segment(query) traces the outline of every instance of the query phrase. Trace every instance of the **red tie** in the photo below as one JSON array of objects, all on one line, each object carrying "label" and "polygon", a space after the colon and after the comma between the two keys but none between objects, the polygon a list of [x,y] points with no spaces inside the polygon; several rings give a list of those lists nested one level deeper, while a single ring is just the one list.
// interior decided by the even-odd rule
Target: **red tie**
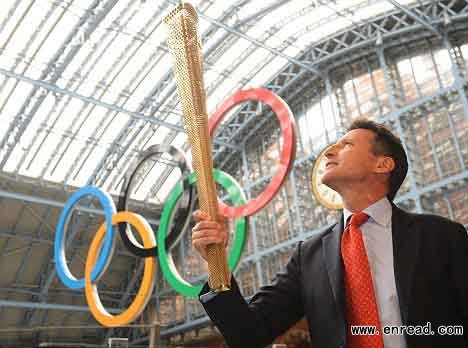
[{"label": "red tie", "polygon": [[[341,251],[343,259],[345,272],[344,277],[346,296],[346,307],[348,348],[383,348],[383,337],[380,325],[378,310],[374,291],[370,269],[361,231],[359,227],[369,218],[363,211],[352,215],[350,222],[343,233],[341,247]],[[364,325],[375,326],[380,335],[351,335],[351,325]]]}]

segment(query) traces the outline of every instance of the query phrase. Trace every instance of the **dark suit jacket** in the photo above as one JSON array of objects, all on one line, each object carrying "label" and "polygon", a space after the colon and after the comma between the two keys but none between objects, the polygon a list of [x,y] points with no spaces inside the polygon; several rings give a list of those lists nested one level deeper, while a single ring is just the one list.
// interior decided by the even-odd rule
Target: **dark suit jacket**
[{"label": "dark suit jacket", "polygon": [[[341,218],[339,223],[327,230],[299,243],[284,271],[278,274],[271,285],[262,287],[248,303],[243,298],[233,277],[231,291],[215,294],[210,292],[206,284],[200,294],[200,299],[208,315],[223,335],[230,348],[264,347],[305,315],[308,320],[313,348],[346,347],[345,297],[343,279],[343,266],[340,251],[340,247],[343,224]],[[468,234],[462,225],[438,216],[407,213],[393,205],[392,228],[395,277],[403,325],[424,325],[429,321],[436,335],[430,336],[405,335],[408,348],[468,348]],[[463,335],[442,336],[436,331],[440,325],[463,325]]]}]

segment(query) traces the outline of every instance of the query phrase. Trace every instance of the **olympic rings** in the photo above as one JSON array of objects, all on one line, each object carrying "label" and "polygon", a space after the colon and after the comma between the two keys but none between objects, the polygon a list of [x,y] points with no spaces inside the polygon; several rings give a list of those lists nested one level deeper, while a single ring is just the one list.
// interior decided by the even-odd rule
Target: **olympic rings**
[{"label": "olympic rings", "polygon": [[[148,147],[138,158],[137,163],[128,170],[124,177],[125,177],[117,207],[118,211],[124,211],[128,210],[128,202],[131,190],[133,187],[133,181],[138,171],[148,159],[159,154],[169,153],[176,162],[181,172],[183,178],[188,176],[191,171],[191,167],[183,151],[171,145],[166,145],[158,144]],[[190,221],[193,208],[195,202],[194,197],[194,188],[190,188],[189,190],[185,190],[185,180],[181,180],[177,185],[182,185],[183,196],[179,212],[175,215],[173,227],[165,242],[166,248],[171,249],[180,239],[184,230],[186,229]],[[139,257],[153,257],[157,255],[157,245],[149,249],[145,249],[137,242],[125,223],[119,223],[119,230],[122,241],[130,252]]]},{"label": "olympic rings", "polygon": [[279,190],[286,179],[294,161],[296,149],[296,139],[295,120],[293,114],[284,100],[269,90],[262,88],[257,88],[237,92],[231,97],[227,99],[209,120],[209,127],[210,135],[213,136],[215,130],[226,113],[235,106],[247,100],[253,99],[262,101],[270,106],[278,118],[283,138],[283,146],[277,171],[273,176],[270,182],[262,192],[255,198],[251,199],[248,203],[238,206],[233,207],[220,202],[219,207],[221,214],[227,217],[232,217],[249,216],[254,214],[264,207],[274,196]]},{"label": "olympic rings", "polygon": [[[74,206],[82,197],[90,195],[98,198],[104,210],[106,222],[112,221],[112,216],[117,212],[110,196],[104,192],[95,187],[89,186],[85,186],[72,194],[72,195],[66,203],[61,213],[56,229],[54,248],[54,258],[56,266],[57,274],[61,281],[68,287],[72,289],[82,289],[85,284],[84,278],[78,279],[73,276],[68,268],[65,253],[65,235],[69,219]],[[105,239],[97,261],[91,273],[91,281],[97,281],[108,265],[114,250],[115,240],[112,225],[107,222],[106,227]]]},{"label": "olympic rings", "polygon": [[[62,211],[57,225],[54,246],[54,258],[60,280],[68,287],[74,289],[85,289],[85,296],[91,311],[98,322],[105,326],[112,327],[124,325],[133,320],[139,315],[149,300],[154,284],[156,266],[154,256],[158,256],[162,272],[170,285],[180,294],[190,297],[197,297],[203,285],[192,285],[182,278],[174,264],[170,250],[180,239],[183,232],[188,225],[195,198],[194,190],[195,176],[193,172],[188,175],[191,169],[182,151],[172,146],[155,145],[144,151],[139,157],[136,165],[131,167],[126,174],[117,212],[110,196],[96,187],[86,186],[73,193]],[[231,272],[237,267],[246,242],[247,232],[247,217],[259,211],[272,199],[286,179],[294,160],[296,148],[296,134],[294,118],[288,106],[280,97],[265,89],[259,88],[239,92],[224,102],[214,115],[209,120],[209,130],[211,136],[227,112],[235,106],[246,100],[255,99],[268,104],[273,110],[279,121],[283,138],[283,142],[278,169],[263,192],[248,202],[239,184],[229,175],[219,170],[214,169],[214,180],[228,191],[233,207],[219,202],[219,213],[227,217],[236,218],[234,240],[228,256],[228,265]],[[169,153],[177,163],[182,173],[182,180],[175,185],[164,205],[156,237],[147,221],[142,216],[126,211],[129,197],[134,179],[139,168],[151,157],[165,152]],[[136,256],[144,257],[145,266],[141,286],[132,304],[121,314],[113,316],[106,311],[99,298],[96,283],[108,267],[115,245],[114,225],[118,225],[121,237],[125,246]],[[76,279],[71,273],[67,265],[65,254],[65,234],[70,217],[74,207],[81,198],[88,195],[95,196],[103,207],[106,220],[99,228],[92,240],[86,261],[84,278]],[[143,241],[143,246],[138,243],[127,227],[128,223],[133,226]],[[181,198],[182,213],[173,214]],[[168,235],[168,229],[174,219],[174,227]]]},{"label": "olympic rings", "polygon": [[[197,297],[202,288],[202,285],[192,285],[183,279],[177,270],[174,264],[171,253],[166,250],[164,243],[169,223],[169,218],[182,192],[180,186],[176,186],[171,192],[166,202],[162,213],[161,220],[157,235],[157,242],[159,246],[158,256],[162,272],[168,282],[176,291],[185,296],[190,297]],[[245,217],[236,218],[234,243],[228,257],[228,266],[231,271],[235,269],[239,262],[242,252],[244,248],[247,235],[247,222]],[[215,169],[214,174],[215,181],[225,188],[234,204],[238,205],[245,204],[245,196],[239,184],[229,175],[219,170]],[[193,185],[196,180],[194,172],[189,176],[189,184]]]},{"label": "olympic rings", "polygon": [[[107,327],[113,327],[125,325],[132,321],[139,316],[149,300],[153,289],[155,277],[156,264],[154,258],[145,258],[144,263],[144,271],[141,285],[133,301],[126,311],[114,316],[107,312],[101,302],[96,285],[92,283],[91,272],[97,259],[97,255],[105,234],[105,228],[107,223],[103,223],[99,228],[93,239],[87,255],[85,267],[85,294],[88,305],[92,314],[98,322]],[[122,211],[112,216],[112,226],[122,222],[129,223],[137,230],[143,241],[143,245],[147,248],[154,247],[156,243],[154,235],[148,223],[142,216],[130,212]]]},{"label": "olympic rings", "polygon": [[[107,327],[112,327],[124,325],[135,319],[141,312],[150,298],[154,283],[155,271],[155,257],[144,258],[145,266],[141,286],[132,304],[121,314],[114,316],[108,313],[102,304],[97,290],[96,283],[105,271],[112,255],[113,248],[106,249],[105,244],[109,235],[114,243],[113,226],[123,223],[132,225],[138,232],[143,242],[144,250],[154,249],[156,245],[155,236],[150,226],[144,218],[137,214],[125,211],[116,212],[111,198],[97,187],[85,187],[72,194],[60,217],[57,229],[54,248],[58,274],[64,284],[75,289],[79,289],[82,281],[85,292],[86,299],[91,312],[98,322]],[[106,213],[106,221],[100,226],[91,243],[86,260],[84,279],[78,280],[72,276],[66,265],[64,253],[64,235],[68,219],[73,207],[82,196],[91,195],[98,197]],[[182,278],[175,268],[170,250],[168,250],[166,240],[167,231],[171,223],[174,210],[184,191],[184,184],[178,183],[171,192],[163,210],[157,236],[159,247],[158,254],[163,274],[176,291],[185,296],[196,297],[201,290],[201,286],[195,286],[188,283]],[[247,233],[247,222],[245,216],[235,219],[235,235],[228,259],[229,270],[234,270],[238,264],[245,245]],[[218,170],[214,170],[214,177],[217,183],[223,186],[228,193],[232,202],[236,205],[245,204],[246,200],[240,185],[229,175]],[[186,188],[194,186],[196,174],[192,172],[189,177],[184,179]],[[100,270],[97,265],[100,259],[104,266]],[[106,250],[109,250],[107,259],[103,259]]]}]

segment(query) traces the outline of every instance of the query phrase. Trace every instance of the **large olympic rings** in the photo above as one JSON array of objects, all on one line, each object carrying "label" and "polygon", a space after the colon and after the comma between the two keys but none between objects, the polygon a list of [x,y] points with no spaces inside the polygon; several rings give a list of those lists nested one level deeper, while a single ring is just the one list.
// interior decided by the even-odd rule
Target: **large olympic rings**
[{"label": "large olympic rings", "polygon": [[[151,146],[141,153],[135,165],[130,168],[125,175],[121,193],[117,207],[118,211],[124,211],[128,210],[128,202],[130,194],[134,184],[134,179],[137,175],[139,169],[152,157],[166,153],[170,154],[181,171],[182,178],[186,178],[192,170],[183,151],[171,145],[162,145],[160,144]],[[165,243],[166,249],[171,249],[180,239],[184,231],[187,227],[190,221],[194,203],[194,188],[185,189],[186,180],[182,180],[176,185],[182,185],[183,196],[179,207],[179,211],[174,217],[174,222],[172,230],[167,236]],[[147,249],[143,248],[135,239],[126,223],[119,223],[119,231],[123,242],[129,251],[137,256],[144,257],[153,257],[157,255],[157,246]]]},{"label": "large olympic rings", "polygon": [[[55,256],[59,277],[65,285],[74,289],[85,288],[86,299],[91,312],[98,322],[107,327],[121,326],[130,322],[140,314],[150,298],[154,283],[155,273],[155,260],[152,256],[145,258],[145,264],[142,282],[133,302],[125,311],[118,315],[114,316],[108,313],[100,301],[96,284],[99,278],[105,271],[112,255],[115,235],[112,226],[124,223],[132,225],[138,232],[143,242],[143,247],[148,250],[156,247],[155,235],[147,221],[140,215],[125,211],[115,212],[111,198],[96,187],[85,187],[75,192],[65,206],[57,226],[55,245]],[[85,195],[93,195],[97,197],[105,208],[106,221],[99,228],[94,236],[86,259],[84,279],[76,280],[67,267],[64,252],[66,222],[70,216],[74,205]],[[174,211],[183,192],[182,185],[176,185],[171,192],[162,212],[161,221],[157,235],[157,239],[159,247],[158,256],[164,275],[177,292],[185,296],[196,297],[201,289],[201,286],[193,286],[186,282],[175,269],[170,252],[166,246],[167,231],[170,225]],[[245,245],[247,233],[246,217],[236,219],[234,241],[228,259],[229,268],[233,271],[238,264]],[[216,169],[214,175],[216,181],[225,188],[234,204],[245,204],[245,198],[240,185],[230,176]],[[191,187],[195,181],[195,176],[193,172],[186,180]],[[110,239],[112,248],[106,248],[106,243]],[[101,259],[102,269],[97,266]],[[109,255],[106,260],[102,255]]]},{"label": "large olympic rings", "polygon": [[249,216],[254,214],[264,207],[276,194],[286,179],[294,161],[296,149],[296,128],[294,116],[285,101],[274,93],[264,88],[257,88],[237,92],[231,97],[224,102],[221,106],[209,120],[209,125],[210,135],[213,136],[214,131],[228,111],[237,105],[247,100],[259,100],[269,105],[273,110],[279,121],[283,139],[283,145],[277,170],[270,182],[262,192],[255,198],[251,199],[248,203],[238,206],[232,207],[220,202],[219,207],[221,214],[227,217]]},{"label": "large olympic rings", "polygon": [[[175,267],[170,250],[179,240],[189,221],[194,199],[193,186],[196,179],[193,172],[188,176],[190,167],[181,151],[172,147],[154,146],[149,148],[138,158],[137,163],[126,174],[117,212],[110,196],[97,188],[88,186],[76,191],[66,203],[58,221],[54,247],[54,256],[59,278],[67,286],[73,289],[84,288],[87,301],[92,313],[101,324],[110,327],[124,325],[138,316],[148,301],[154,285],[155,269],[155,261],[154,256],[158,256],[163,275],[175,290],[184,296],[197,297],[203,285],[193,285],[184,280]],[[225,101],[217,112],[209,120],[209,128],[211,136],[226,113],[236,105],[250,99],[259,100],[271,106],[279,121],[283,139],[283,144],[278,168],[271,181],[259,196],[247,202],[240,186],[231,176],[218,170],[214,172],[215,181],[227,191],[234,206],[228,206],[221,202],[219,208],[222,215],[235,218],[235,238],[228,257],[229,270],[234,270],[238,264],[246,242],[247,230],[246,217],[256,213],[270,201],[278,191],[285,180],[294,160],[296,147],[296,135],[294,118],[287,104],[272,92],[262,88],[236,92],[234,96]],[[156,238],[148,222],[139,215],[126,211],[129,197],[137,171],[150,157],[164,152],[169,153],[177,163],[182,173],[182,179],[173,189],[164,205]],[[120,234],[125,245],[133,254],[145,258],[145,265],[142,283],[133,303],[121,314],[113,316],[105,310],[99,298],[96,283],[105,271],[113,254],[115,241],[114,225],[119,225]],[[104,209],[106,221],[99,228],[91,244],[86,261],[84,278],[76,279],[71,273],[67,265],[65,254],[65,233],[73,208],[83,196],[96,196]],[[128,224],[133,225],[144,244],[140,246],[127,228]],[[174,214],[181,198],[182,213]],[[174,229],[167,233],[174,219]]]}]

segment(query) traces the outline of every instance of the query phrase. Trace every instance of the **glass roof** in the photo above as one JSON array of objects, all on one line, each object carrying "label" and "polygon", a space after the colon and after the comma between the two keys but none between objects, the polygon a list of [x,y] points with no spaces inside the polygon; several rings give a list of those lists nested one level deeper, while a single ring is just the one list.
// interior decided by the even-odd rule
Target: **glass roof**
[{"label": "glass roof", "polygon": [[[123,174],[142,150],[155,143],[171,143],[187,150],[186,137],[181,121],[181,112],[172,75],[171,61],[166,44],[167,31],[162,19],[176,1],[128,0],[3,0],[0,20],[0,171],[75,186],[95,184],[112,193],[118,193]],[[200,13],[199,32],[202,38],[208,110],[211,114],[223,100],[239,89],[263,86],[290,62],[287,57],[296,57],[310,45],[331,34],[392,9],[393,5],[386,1],[370,0],[274,0],[256,1],[250,0],[228,1],[201,0],[191,2]],[[156,188],[149,181],[141,184],[137,199],[148,199],[149,191],[156,189],[156,201],[162,201],[180,174],[173,170]],[[156,178],[171,164],[159,163],[150,170]],[[398,1],[404,5],[415,1]]]}]

